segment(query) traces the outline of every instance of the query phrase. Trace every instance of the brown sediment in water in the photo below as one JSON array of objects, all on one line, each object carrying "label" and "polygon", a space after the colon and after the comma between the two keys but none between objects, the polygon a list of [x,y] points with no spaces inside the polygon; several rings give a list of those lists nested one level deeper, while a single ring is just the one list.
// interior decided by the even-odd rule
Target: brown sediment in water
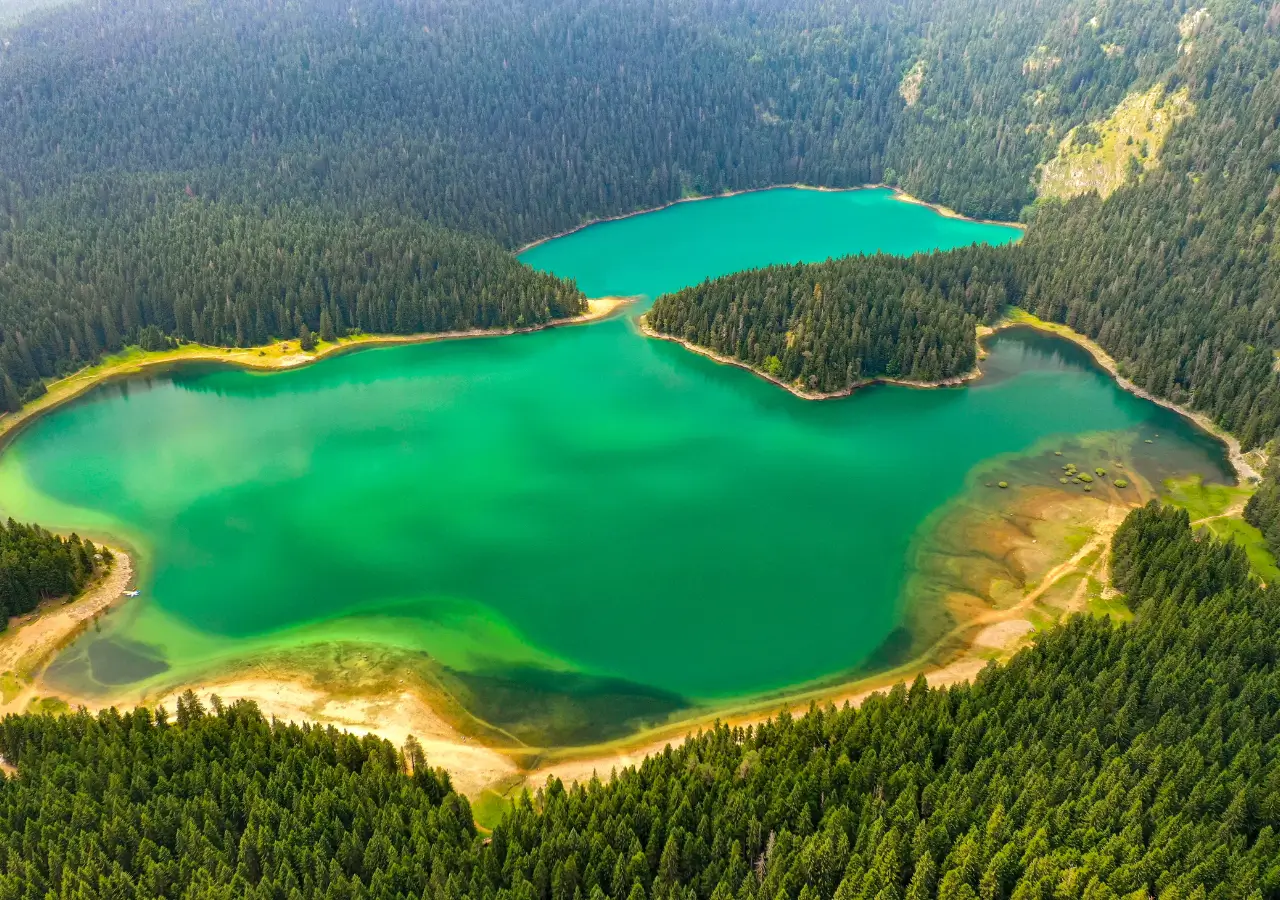
[{"label": "brown sediment in water", "polygon": [[1015,308],[995,327],[996,331],[1012,327],[1025,326],[1049,333],[1070,341],[1085,349],[1099,366],[1108,372],[1122,389],[1139,397],[1176,412],[1225,445],[1228,451],[1228,457],[1239,481],[1243,484],[1261,480],[1259,469],[1265,465],[1265,454],[1261,451],[1252,451],[1261,461],[1257,467],[1247,458],[1238,438],[1220,427],[1208,416],[1167,399],[1159,397],[1133,383],[1122,375],[1117,361],[1094,340],[1075,331],[1067,325],[1045,321],[1023,310]]},{"label": "brown sediment in water", "polygon": [[121,550],[112,550],[114,560],[109,569],[101,575],[77,597],[67,601],[58,600],[45,602],[33,613],[11,619],[7,629],[0,637],[0,673],[11,678],[18,688],[14,696],[0,697],[0,714],[23,711],[34,697],[56,695],[39,678],[43,669],[55,654],[83,631],[98,616],[106,613],[121,602],[133,576],[132,559]]}]

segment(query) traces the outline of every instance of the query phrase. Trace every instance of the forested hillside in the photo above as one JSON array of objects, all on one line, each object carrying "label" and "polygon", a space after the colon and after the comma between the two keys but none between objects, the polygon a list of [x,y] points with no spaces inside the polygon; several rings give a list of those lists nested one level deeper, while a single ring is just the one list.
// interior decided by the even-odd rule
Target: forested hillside
[{"label": "forested hillside", "polygon": [[[1273,351],[1280,346],[1280,266],[1275,256],[1280,198],[1280,70],[1279,13],[1261,4],[1236,4],[1235,16],[1201,32],[1194,51],[1184,55],[1167,80],[1188,86],[1197,114],[1174,128],[1159,166],[1104,201],[1091,194],[1064,204],[1049,201],[1035,207],[1026,237],[1018,246],[961,250],[902,262],[867,261],[866,269],[900,268],[898,279],[964,302],[966,310],[989,322],[995,317],[991,297],[1003,297],[1045,319],[1062,322],[1095,339],[1118,360],[1125,375],[1153,393],[1203,410],[1241,438],[1246,447],[1263,444],[1280,434],[1280,388]],[[772,346],[810,313],[802,301],[777,310],[774,297],[804,295],[804,286],[823,275],[823,265],[778,270],[770,279],[771,298],[754,291],[697,290],[662,299],[651,317],[673,333],[722,352],[740,355],[739,336],[746,327],[755,328],[754,342]],[[851,355],[859,337],[848,326],[831,334],[824,356]],[[849,374],[829,365],[816,375],[829,390],[847,385]],[[845,322],[851,322],[857,304],[845,309]]]},{"label": "forested hillside", "polygon": [[350,329],[397,334],[532,325],[583,313],[586,301],[572,284],[525,267],[492,241],[393,215],[356,219],[289,206],[237,206],[127,183],[123,186],[99,184],[42,206],[18,228],[0,232],[0,363],[2,408],[12,410],[42,390],[40,379],[64,374],[129,341],[159,350],[166,336],[214,345],[247,346],[311,331],[329,341]]},{"label": "forested hillside", "polygon": [[[213,5],[118,0],[32,12],[0,40],[0,253],[1,402],[8,408],[42,390],[36,379],[63,374],[122,342],[161,345],[171,338],[240,345],[344,326],[382,332],[537,323],[578,303],[572,288],[505,267],[490,240],[509,247],[600,217],[664,203],[686,195],[795,182],[841,186],[886,181],[972,214],[1013,218],[1033,199],[1036,170],[1072,126],[1103,117],[1130,92],[1178,78],[1238,102],[1268,57],[1265,46],[1250,57],[1251,73],[1222,60],[1244,26],[1254,38],[1271,34],[1257,3],[1226,4],[1199,18],[1192,53],[1180,28],[1191,5],[1056,0],[1030,5],[994,0],[698,0],[694,3],[527,0],[515,7],[486,0],[323,0],[300,7],[241,0]],[[878,332],[868,348],[844,328],[860,301],[828,321],[827,335],[787,356],[780,335],[755,342],[792,374],[837,390],[854,372],[953,375],[972,352],[954,339],[955,311],[920,311],[929,334]],[[1077,253],[1062,267],[1043,258],[1006,286],[1011,299],[1048,296],[1059,307],[1090,301],[1112,322],[1111,297],[1085,298],[1085,277],[1110,291],[1135,271],[1148,291],[1162,289],[1122,241],[1116,270],[1081,272]],[[476,254],[475,278],[425,276],[414,258],[457,259]],[[687,333],[740,332],[705,312],[667,316]],[[1174,359],[1167,342],[1132,350],[1163,379]],[[1116,206],[1122,229],[1144,228]],[[267,265],[262,248],[273,247],[286,258]],[[1265,410],[1257,417],[1260,434],[1274,424]]]},{"label": "forested hillside", "polygon": [[27,525],[10,520],[0,524],[0,630],[7,628],[9,617],[32,612],[42,600],[69,596],[82,589],[102,567],[110,563],[110,552],[103,547],[101,555],[92,543],[73,534],[65,538],[51,533],[35,525]]},{"label": "forested hillside", "polygon": [[516,808],[486,841],[475,833],[466,801],[450,791],[447,775],[430,769],[413,744],[402,755],[384,741],[267,722],[249,704],[208,711],[188,696],[172,717],[146,712],[7,717],[0,726],[0,752],[19,772],[0,784],[0,897],[317,897],[546,898],[825,900],[829,898],[1231,898],[1273,900],[1280,892],[1280,596],[1251,582],[1246,558],[1236,546],[1193,536],[1185,513],[1152,505],[1131,514],[1114,539],[1115,574],[1137,616],[1132,623],[1078,616],[972,683],[934,691],[921,680],[870,699],[859,709],[818,710],[752,727],[718,727],[613,779],[567,790],[556,781]]},{"label": "forested hillside", "polygon": [[[483,232],[512,244],[551,234],[585,219],[665,203],[689,191],[705,193],[795,181],[846,186],[884,180],[887,166],[908,189],[975,214],[1013,217],[1028,200],[1031,177],[1052,136],[1116,104],[1132,84],[1157,76],[1177,57],[1179,6],[1169,9],[1131,0],[1096,9],[1092,0],[1059,0],[1012,9],[1002,0],[784,0],[585,3],[581,0],[358,2],[324,0],[297,7],[238,0],[215,5],[116,1],[36,17],[7,37],[0,55],[0,170],[29,190],[48,189],[89,172],[180,172],[201,195],[305,199],[363,212],[397,208],[448,226]],[[900,79],[916,59],[925,62],[919,101],[908,109],[898,93]],[[1027,71],[1027,59],[1037,53],[1056,61]],[[1103,45],[1126,47],[1119,56],[1104,53]]]}]

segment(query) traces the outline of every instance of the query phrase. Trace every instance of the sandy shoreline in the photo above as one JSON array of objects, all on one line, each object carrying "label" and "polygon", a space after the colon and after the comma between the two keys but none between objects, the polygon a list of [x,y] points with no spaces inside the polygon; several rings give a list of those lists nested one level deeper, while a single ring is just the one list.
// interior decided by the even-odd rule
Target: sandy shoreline
[{"label": "sandy shoreline", "polygon": [[1109,373],[1123,390],[1177,413],[1226,446],[1229,459],[1241,484],[1258,481],[1262,476],[1246,457],[1238,438],[1221,428],[1206,415],[1152,394],[1121,375],[1116,360],[1092,339],[1062,324],[1044,321],[1018,308],[995,326],[994,331],[1021,326],[1030,327],[1069,340],[1089,352],[1097,364]]},{"label": "sandy shoreline", "polygon": [[[418,693],[410,688],[394,693],[337,698],[307,683],[305,678],[279,678],[267,676],[218,679],[191,688],[207,707],[215,695],[226,704],[242,699],[254,702],[266,717],[299,724],[310,722],[333,726],[357,735],[374,734],[402,748],[410,734],[420,742],[431,766],[446,768],[456,789],[473,799],[492,785],[511,780],[519,771],[515,762],[504,753],[458,732]],[[146,704],[173,709],[184,688],[165,693]]]},{"label": "sandy shoreline", "polygon": [[216,363],[257,371],[272,372],[296,369],[351,352],[382,347],[527,334],[557,328],[588,324],[610,318],[637,298],[610,296],[587,299],[588,311],[578,316],[552,320],[536,325],[502,329],[482,329],[406,335],[360,335],[320,344],[314,353],[299,352],[297,338],[249,348],[227,348],[185,343],[175,350],[150,352],[133,350],[47,384],[47,394],[16,412],[0,416],[0,450],[23,429],[43,415],[79,397],[103,383],[188,363]]},{"label": "sandy shoreline", "polygon": [[75,637],[96,617],[105,613],[124,598],[124,593],[133,579],[132,559],[121,550],[113,549],[114,562],[106,573],[84,591],[80,597],[68,602],[54,602],[43,604],[33,613],[10,620],[9,627],[0,637],[0,673],[10,675],[22,685],[16,696],[6,699],[0,698],[0,714],[23,711],[33,697],[51,693],[41,684],[40,673],[54,655]]},{"label": "sandy shoreline", "polygon": [[[1122,389],[1136,396],[1177,413],[1226,446],[1229,460],[1241,484],[1259,481],[1262,475],[1246,457],[1238,438],[1221,428],[1206,415],[1152,394],[1121,375],[1116,361],[1096,342],[1064,325],[1043,321],[1019,308],[992,327],[978,326],[979,360],[985,355],[981,343],[984,338],[1004,329],[1022,326],[1034,328],[1070,341],[1087,350],[1099,366],[1106,370]],[[833,392],[815,392],[805,390],[762,371],[745,361],[724,355],[681,338],[656,332],[642,315],[638,321],[641,332],[648,337],[676,343],[685,349],[719,363],[741,368],[786,390],[800,399],[818,401],[849,397],[858,390],[877,384],[887,384],[924,389],[958,386],[979,379],[983,375],[979,366],[960,376],[932,381],[914,381],[881,376],[861,381],[849,387]]]},{"label": "sandy shoreline", "polygon": [[843,193],[877,189],[884,189],[892,191],[896,200],[928,208],[945,217],[976,223],[1003,226],[1025,231],[1027,226],[1022,223],[969,217],[947,207],[917,198],[893,186],[875,183],[846,187],[831,187],[794,183],[743,189],[716,194],[684,197],[653,207],[605,217],[593,218],[579,225],[525,244],[514,251],[517,256],[543,244],[575,233],[595,225],[618,221],[668,209],[680,204],[719,199],[783,189],[803,190],[824,193]]}]

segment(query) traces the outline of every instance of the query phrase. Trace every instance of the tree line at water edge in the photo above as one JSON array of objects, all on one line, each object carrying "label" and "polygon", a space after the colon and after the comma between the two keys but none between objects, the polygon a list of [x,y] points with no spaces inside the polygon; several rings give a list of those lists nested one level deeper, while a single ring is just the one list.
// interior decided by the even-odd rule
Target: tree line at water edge
[{"label": "tree line at water edge", "polygon": [[18,523],[11,518],[0,524],[0,631],[7,627],[10,618],[32,612],[42,601],[71,597],[88,585],[92,579],[112,564],[111,551],[105,547],[98,548],[90,541],[73,534],[63,538],[38,526]]},{"label": "tree line at water edge", "polygon": [[1153,504],[1131,513],[1113,539],[1115,577],[1136,617],[1127,623],[1079,614],[1049,630],[1005,665],[990,665],[973,683],[932,690],[922,679],[870,698],[858,708],[820,708],[747,727],[716,726],[613,777],[567,788],[556,781],[519,801],[487,838],[476,833],[467,804],[411,741],[401,752],[379,739],[268,721],[248,702],[206,709],[188,694],[176,710],[9,716],[0,726],[0,752],[19,772],[0,783],[0,897],[383,897],[659,900],[731,900],[1081,898],[1278,898],[1280,882],[1280,594],[1255,582],[1240,548],[1191,531],[1186,512]]},{"label": "tree line at water edge", "polygon": [[289,338],[333,340],[351,331],[396,334],[533,326],[584,313],[586,299],[573,283],[530,269],[492,241],[394,216],[358,219],[291,207],[246,207],[191,198],[171,184],[164,190],[149,182],[100,182],[26,216],[21,227],[0,231],[0,398],[9,411],[44,392],[43,380],[64,375],[130,343],[155,351],[180,340],[213,345],[246,347]]},{"label": "tree line at water edge", "polygon": [[[786,267],[705,284],[659,300],[649,318],[657,329],[762,367],[770,355],[779,358],[782,375],[838,392],[868,373],[851,367],[866,341],[865,315],[885,291],[905,297],[926,297],[943,373],[948,358],[963,366],[962,348],[973,336],[940,324],[969,315],[990,325],[1008,302],[1044,319],[1064,323],[1095,340],[1117,361],[1121,374],[1152,393],[1205,412],[1250,448],[1280,437],[1280,382],[1275,353],[1280,344],[1280,270],[1276,256],[1280,195],[1280,18],[1255,4],[1235,4],[1236,18],[1220,19],[1164,78],[1188,87],[1198,107],[1194,116],[1174,128],[1158,166],[1102,201],[1092,193],[1065,203],[1046,201],[1035,205],[1025,237],[1014,246],[968,248],[899,260],[875,258]],[[843,288],[830,296],[835,308],[819,309],[811,295],[812,285],[839,280]],[[900,347],[898,364],[920,358],[915,348]],[[815,333],[814,315],[825,323]]]}]

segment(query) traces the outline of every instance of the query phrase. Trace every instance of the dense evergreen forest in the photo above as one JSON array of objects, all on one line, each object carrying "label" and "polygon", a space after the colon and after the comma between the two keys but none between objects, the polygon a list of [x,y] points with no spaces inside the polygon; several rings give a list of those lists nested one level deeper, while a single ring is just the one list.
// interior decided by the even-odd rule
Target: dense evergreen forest
[{"label": "dense evergreen forest", "polygon": [[[885,376],[924,381],[951,378],[971,371],[976,363],[975,319],[963,300],[934,282],[927,285],[916,273],[896,259],[879,255],[867,258],[847,258],[816,265],[779,266],[734,274],[661,298],[645,317],[651,328],[736,357],[773,376],[812,391],[839,391],[870,377]],[[989,289],[990,313],[1003,307],[1003,295],[993,288]]]},{"label": "dense evergreen forest", "polygon": [[[699,0],[695,2],[527,0],[514,7],[485,0],[319,0],[304,6],[240,0],[212,5],[112,0],[30,12],[0,40],[0,405],[8,408],[41,392],[39,380],[65,373],[124,342],[161,346],[173,339],[238,345],[350,327],[377,331],[506,326],[537,322],[580,303],[573,289],[507,267],[487,239],[509,248],[600,216],[661,204],[685,195],[797,182],[843,186],[885,181],[972,214],[1013,218],[1032,198],[1035,169],[1069,127],[1098,116],[1179,65],[1184,3],[1066,0],[1011,6],[1004,0]],[[929,317],[937,360],[921,359],[918,370],[947,372],[970,351],[951,342],[952,310]],[[431,277],[412,259],[477,257],[474,278]],[[914,372],[919,334],[908,328],[913,345],[868,350]],[[862,352],[832,333],[830,357],[848,364]],[[808,363],[807,376],[835,384],[826,364]],[[288,258],[268,266],[262,248],[273,246]]]},{"label": "dense evergreen forest", "polygon": [[93,576],[110,562],[110,551],[103,547],[100,553],[91,542],[74,534],[64,538],[46,531],[38,526],[21,524],[10,519],[0,525],[0,630],[7,628],[9,617],[30,612],[43,600],[69,596],[84,588]]},{"label": "dense evergreen forest", "polygon": [[357,219],[287,206],[246,208],[189,197],[182,191],[156,192],[143,187],[95,184],[27,216],[22,227],[0,232],[0,363],[2,408],[13,410],[43,390],[41,379],[63,374],[129,342],[160,350],[168,338],[231,346],[247,346],[312,333],[328,341],[351,330],[399,334],[532,325],[585,312],[585,298],[571,283],[531,270],[492,241],[394,215]]},{"label": "dense evergreen forest", "polygon": [[1078,615],[1003,666],[991,666],[973,683],[934,691],[921,680],[867,700],[861,708],[821,709],[751,727],[720,726],[602,782],[567,789],[555,781],[516,807],[486,840],[476,834],[468,805],[411,742],[401,753],[382,740],[265,721],[249,703],[207,710],[187,695],[171,717],[158,712],[9,716],[0,726],[0,752],[19,772],[0,783],[0,897],[427,897],[431,898],[809,900],[832,898],[1231,898],[1273,900],[1280,892],[1280,594],[1254,583],[1241,549],[1191,532],[1186,513],[1153,504],[1131,514],[1114,538],[1115,575],[1136,615],[1130,623]]},{"label": "dense evergreen forest", "polygon": [[[924,293],[961,303],[968,312],[990,323],[998,311],[991,301],[997,297],[1092,336],[1119,361],[1123,374],[1151,392],[1205,411],[1251,446],[1263,445],[1280,434],[1280,389],[1273,352],[1280,347],[1280,266],[1275,258],[1280,210],[1280,14],[1275,7],[1243,3],[1222,7],[1235,15],[1200,33],[1195,52],[1186,53],[1167,78],[1190,87],[1199,111],[1173,131],[1159,168],[1104,201],[1090,194],[1067,203],[1043,202],[1029,210],[1030,226],[1024,240],[1013,247],[968,249],[899,261],[870,260],[860,264],[868,273],[850,282],[868,286],[849,294],[842,309],[826,314],[832,325],[819,353],[784,370],[836,390],[852,382],[847,360],[856,357],[863,333],[853,326],[877,286],[869,273],[897,269],[894,279]],[[663,330],[757,364],[752,346],[774,347],[813,314],[804,287],[828,275],[831,263],[789,268],[738,285],[768,281],[770,293],[709,285],[659,300],[651,319]]]},{"label": "dense evergreen forest", "polygon": [[[511,245],[547,235],[583,220],[667,202],[690,190],[703,193],[797,181],[846,186],[884,180],[890,168],[905,188],[976,214],[1012,217],[1030,199],[1029,180],[1053,134],[1114,106],[1131,86],[1160,74],[1177,58],[1179,18],[1186,5],[1062,0],[1012,8],[1003,0],[694,0],[618,0],[602,5],[573,0],[411,0],[317,0],[304,6],[235,0],[214,5],[115,0],[34,17],[5,37],[0,63],[0,170],[29,191],[67,183],[88,172],[179,172],[203,195],[309,199],[365,212],[398,208],[446,226],[487,233]],[[927,69],[918,99],[908,108],[898,90],[904,74],[918,60]],[[1035,53],[1053,62],[1027,69]],[[1126,48],[1109,56],[1103,45]]]}]

